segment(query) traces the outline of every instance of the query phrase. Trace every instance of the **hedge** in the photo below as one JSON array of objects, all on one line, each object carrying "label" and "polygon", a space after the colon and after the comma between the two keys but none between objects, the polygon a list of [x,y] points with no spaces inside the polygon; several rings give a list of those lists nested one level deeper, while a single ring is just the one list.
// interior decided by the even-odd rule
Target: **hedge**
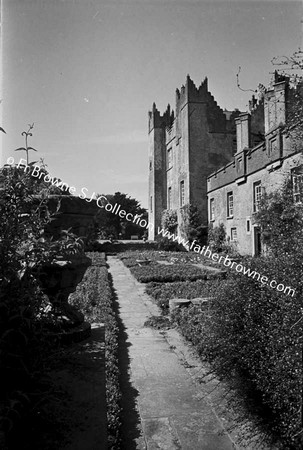
[{"label": "hedge", "polygon": [[[264,408],[267,412],[267,420],[273,435],[280,441],[283,449],[297,449],[303,447],[302,410],[302,347],[303,325],[302,314],[303,308],[301,295],[288,296],[241,274],[234,274],[227,280],[220,283],[217,290],[215,299],[210,303],[210,316],[204,316],[195,306],[184,310],[177,310],[174,314],[174,319],[187,339],[193,342],[202,357],[211,362],[213,367],[218,374],[228,379],[245,378],[254,388],[256,395],[260,397]],[[277,274],[284,274],[284,279],[278,282],[291,283],[290,275],[292,262],[285,257],[281,260],[265,258],[246,260],[245,266],[278,281]]]},{"label": "hedge", "polygon": [[119,255],[121,260],[126,260],[131,259],[135,262],[141,259],[147,259],[155,262],[160,260],[164,260],[168,262],[180,264],[188,264],[195,263],[204,264],[208,266],[214,266],[218,268],[223,268],[222,264],[215,262],[211,259],[199,254],[192,251],[186,252],[159,251],[151,250],[143,250],[139,251],[133,250],[135,251],[126,251]]},{"label": "hedge", "polygon": [[120,400],[121,396],[119,384],[118,349],[118,327],[115,314],[113,307],[113,297],[108,277],[108,273],[104,254],[90,252],[86,254],[92,259],[92,265],[88,268],[82,281],[77,287],[76,293],[71,294],[69,300],[70,304],[74,305],[82,311],[87,321],[92,322],[105,322],[105,360],[106,382],[107,412],[108,447],[112,449],[119,449],[120,418]]},{"label": "hedge", "polygon": [[139,282],[146,283],[154,281],[157,282],[165,282],[188,281],[195,281],[200,279],[204,280],[209,279],[221,278],[226,274],[222,273],[215,273],[211,271],[190,265],[178,264],[168,265],[164,265],[153,262],[147,265],[134,265],[134,260],[127,260],[123,259],[124,264],[129,267],[132,273]]}]

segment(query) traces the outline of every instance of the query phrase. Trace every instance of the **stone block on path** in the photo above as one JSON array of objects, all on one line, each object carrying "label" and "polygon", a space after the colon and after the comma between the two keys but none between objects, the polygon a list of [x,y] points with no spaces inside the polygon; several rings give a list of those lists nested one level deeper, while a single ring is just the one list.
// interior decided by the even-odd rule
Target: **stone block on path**
[{"label": "stone block on path", "polygon": [[183,299],[175,298],[177,299],[173,299],[169,300],[169,307],[170,311],[172,311],[177,308],[186,307],[187,307],[191,304],[191,300],[187,299]]}]

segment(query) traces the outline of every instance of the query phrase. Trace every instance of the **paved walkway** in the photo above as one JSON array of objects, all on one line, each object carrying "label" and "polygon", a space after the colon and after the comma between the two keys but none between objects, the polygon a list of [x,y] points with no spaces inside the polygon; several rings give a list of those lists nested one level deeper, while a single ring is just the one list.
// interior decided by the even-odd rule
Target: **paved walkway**
[{"label": "paved walkway", "polygon": [[223,423],[224,419],[219,418],[217,412],[206,397],[208,388],[203,388],[194,381],[193,372],[197,366],[188,364],[182,357],[185,353],[179,349],[182,341],[177,332],[173,330],[169,335],[165,332],[144,327],[144,323],[150,315],[159,315],[159,310],[144,292],[144,285],[137,282],[129,271],[117,257],[109,255],[108,260],[119,307],[119,313],[123,330],[122,341],[122,351],[128,353],[122,369],[124,376],[122,388],[124,398],[123,441],[122,448],[127,450],[136,449],[145,449],[149,450],[162,449],[172,450],[176,449],[189,450],[226,450],[240,448],[234,444],[233,439],[226,431]]}]

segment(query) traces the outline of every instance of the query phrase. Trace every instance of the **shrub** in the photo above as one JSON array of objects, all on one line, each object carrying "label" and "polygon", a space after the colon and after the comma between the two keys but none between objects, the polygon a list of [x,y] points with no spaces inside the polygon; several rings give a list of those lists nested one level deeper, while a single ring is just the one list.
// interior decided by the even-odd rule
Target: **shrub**
[{"label": "shrub", "polygon": [[184,252],[186,251],[185,247],[177,242],[172,240],[165,237],[161,238],[162,239],[157,240],[157,244],[156,246],[157,250],[171,252]]},{"label": "shrub", "polygon": [[[47,190],[44,185],[33,179],[30,175],[15,167],[8,167],[0,171],[0,300],[0,357],[1,377],[0,398],[3,407],[0,412],[2,425],[10,432],[34,403],[34,398],[40,397],[37,391],[44,361],[51,348],[50,343],[45,339],[43,317],[41,312],[45,298],[35,277],[34,270],[51,257],[51,246],[56,243],[44,243],[42,238],[45,225],[49,222],[49,217],[46,204],[47,196]],[[32,194],[41,194],[38,201],[36,196]],[[41,251],[42,244],[45,251]],[[18,400],[15,398],[18,391]]]},{"label": "shrub", "polygon": [[195,240],[201,247],[207,243],[207,226],[202,225],[202,221],[201,216],[198,209],[196,205],[188,204],[181,208],[181,212],[182,222],[181,229],[182,231],[190,242]]},{"label": "shrub", "polygon": [[178,325],[179,329],[185,338],[193,344],[196,350],[200,356],[204,359],[209,359],[209,348],[212,348],[209,344],[211,337],[210,333],[212,332],[210,325],[210,317],[203,312],[199,306],[191,305],[186,308],[178,308],[173,311],[171,315],[172,322]]},{"label": "shrub", "polygon": [[176,230],[178,225],[177,212],[178,211],[174,210],[168,209],[169,210],[165,210],[162,212],[161,223],[162,228],[169,231],[169,232],[174,233]]},{"label": "shrub", "polygon": [[223,223],[222,223],[218,226],[213,226],[211,223],[208,230],[208,243],[214,252],[220,252],[224,250],[226,241],[226,232],[225,227]]},{"label": "shrub", "polygon": [[[216,275],[205,269],[201,269],[197,267],[190,265],[182,265],[178,264],[170,265],[164,265],[156,263],[152,263],[147,266],[133,266],[129,268],[133,274],[139,282],[145,283],[153,281],[163,282],[186,281],[188,280],[193,281],[200,279],[205,280],[208,278],[219,277],[223,276],[220,274]],[[125,260],[122,261],[125,263]]]},{"label": "shrub", "polygon": [[288,255],[292,254],[295,255],[298,251],[302,254],[303,240],[303,211],[302,204],[294,202],[293,188],[291,179],[287,179],[281,189],[270,194],[265,193],[262,197],[260,204],[260,208],[258,212],[254,217],[255,221],[259,223],[261,227],[263,241],[266,245],[267,251],[277,257],[283,257],[284,254]]},{"label": "shrub", "polygon": [[120,400],[121,396],[119,384],[118,345],[118,327],[115,314],[113,307],[113,298],[107,270],[105,266],[105,255],[90,252],[88,255],[92,260],[92,265],[88,268],[82,281],[77,287],[76,292],[72,294],[69,299],[69,303],[81,310],[85,317],[90,322],[105,322],[105,360],[106,382],[107,416],[108,438],[108,447],[114,449],[119,449],[120,409]]},{"label": "shrub", "polygon": [[86,254],[92,261],[92,266],[107,267],[106,258],[106,257],[105,253],[93,252],[86,252]]},{"label": "shrub", "polygon": [[[281,440],[284,448],[298,448],[302,445],[301,426],[302,378],[302,340],[303,328],[301,295],[292,297],[286,295],[241,274],[232,273],[230,278],[217,286],[215,298],[210,304],[210,315],[207,317],[191,308],[175,312],[174,317],[184,335],[196,345],[201,356],[211,362],[213,367],[220,376],[233,380],[240,376],[251,383],[269,413],[267,418],[274,435]],[[246,267],[268,276],[269,280],[273,279],[278,280],[277,275],[282,272],[282,264],[284,267],[284,276],[283,283],[289,284],[293,263],[285,257],[283,262],[272,258],[262,259],[245,260]],[[285,266],[291,269],[285,270]]]}]

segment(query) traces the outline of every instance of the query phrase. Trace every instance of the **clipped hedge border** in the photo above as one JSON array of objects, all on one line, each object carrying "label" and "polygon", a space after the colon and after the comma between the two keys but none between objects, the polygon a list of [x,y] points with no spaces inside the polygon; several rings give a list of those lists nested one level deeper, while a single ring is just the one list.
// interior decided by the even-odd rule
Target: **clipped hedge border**
[{"label": "clipped hedge border", "polygon": [[214,273],[206,269],[204,269],[190,265],[179,264],[167,265],[163,265],[152,261],[149,265],[140,266],[133,258],[130,259],[121,259],[127,268],[128,267],[137,280],[142,283],[155,282],[166,282],[189,281],[203,280],[221,278],[225,277],[225,273]]},{"label": "clipped hedge border", "polygon": [[107,416],[108,448],[118,450],[120,447],[120,428],[121,424],[120,417],[121,410],[120,405],[121,393],[119,383],[118,348],[118,336],[119,330],[113,306],[113,297],[106,266],[105,254],[90,252],[86,253],[92,260],[92,265],[88,268],[82,281],[78,286],[76,292],[71,295],[68,302],[80,309],[85,316],[85,319],[90,322],[105,322],[105,361],[106,383]]},{"label": "clipped hedge border", "polygon": [[[191,342],[203,360],[207,360],[220,378],[234,382],[240,380],[249,385],[254,396],[257,401],[256,406],[260,408],[257,417],[268,438],[273,440],[275,448],[293,450],[303,448],[302,408],[302,302],[300,298],[288,298],[284,294],[258,284],[252,279],[236,274],[230,279],[221,283],[206,315],[195,306],[174,310],[171,318],[185,338]],[[261,260],[253,261],[250,266],[262,273],[270,272],[274,262]],[[239,384],[238,394],[245,400],[247,393]]]}]

